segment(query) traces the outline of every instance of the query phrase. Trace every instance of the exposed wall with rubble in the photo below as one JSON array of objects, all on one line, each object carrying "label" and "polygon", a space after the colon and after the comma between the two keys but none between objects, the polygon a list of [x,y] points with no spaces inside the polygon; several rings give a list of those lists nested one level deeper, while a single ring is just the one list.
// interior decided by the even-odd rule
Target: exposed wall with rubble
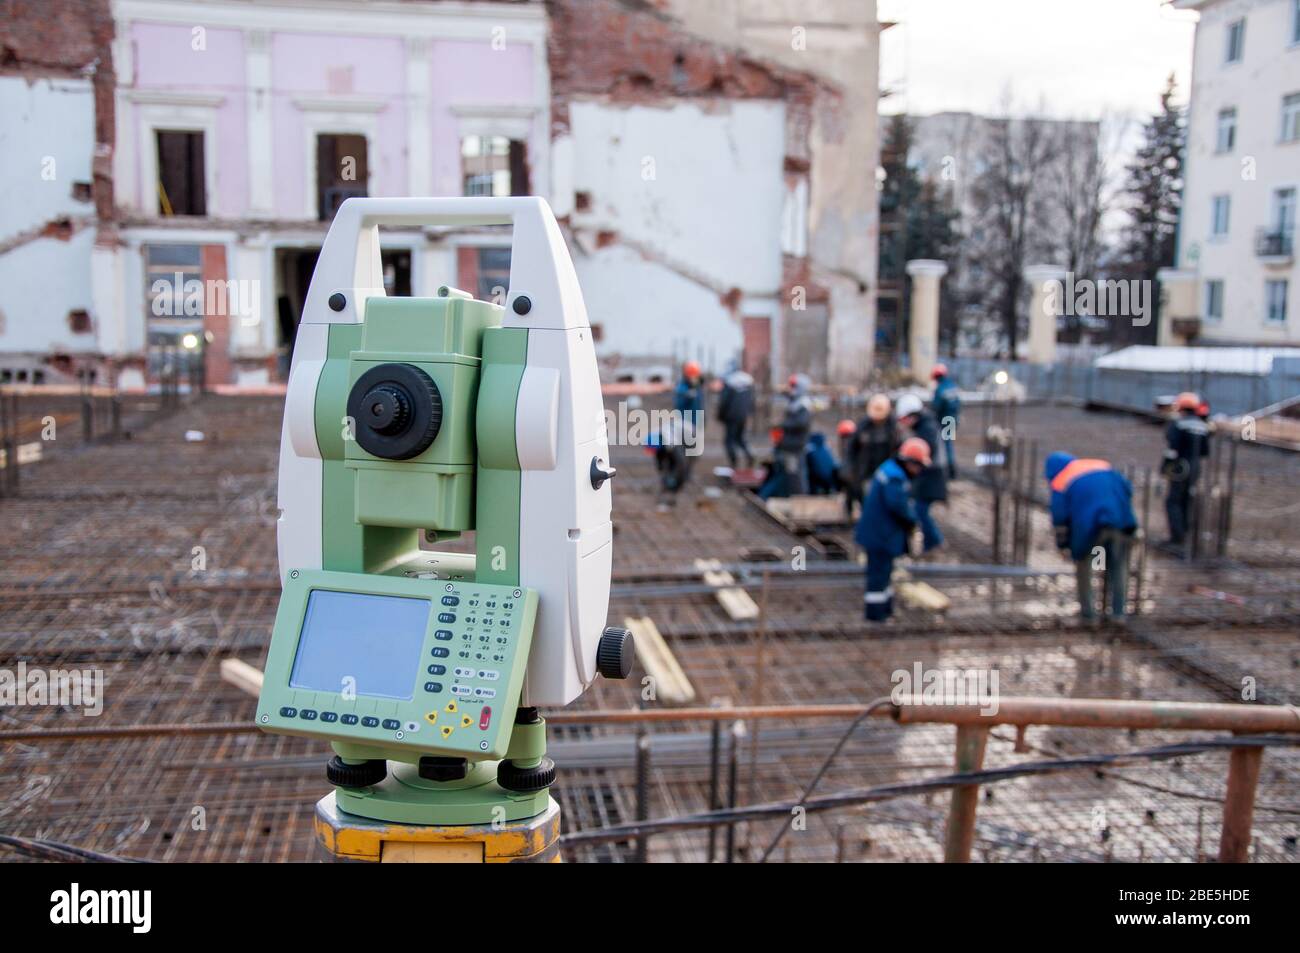
[{"label": "exposed wall with rubble", "polygon": [[[786,300],[784,336],[790,370],[804,370],[839,383],[860,383],[871,365],[876,321],[875,305],[879,224],[875,173],[880,160],[877,118],[880,29],[874,0],[663,0],[663,5],[693,31],[814,76],[834,86],[837,96],[817,96],[803,113],[792,116],[803,128],[793,128],[786,166],[787,187],[793,191],[806,186],[806,249],[787,246],[789,286]],[[793,293],[796,288],[803,288],[802,303]]]},{"label": "exposed wall with rubble", "polygon": [[91,263],[96,241],[111,242],[112,186],[107,160],[112,148],[113,72],[108,50],[113,35],[107,4],[91,0],[49,0],[43,3],[9,2],[0,23],[0,208],[4,209],[0,243],[0,381],[54,382],[76,371],[80,357],[103,352],[94,300]]},{"label": "exposed wall with rubble", "polygon": [[[736,36],[695,33],[679,14],[648,5],[606,0],[552,0],[550,53],[555,208],[568,221],[580,250],[577,265],[594,323],[602,324],[601,354],[617,364],[656,365],[690,356],[717,372],[733,357],[775,378],[783,374],[784,322],[803,314],[788,307],[794,293],[789,280],[807,260],[813,111],[837,109],[841,91],[801,70],[786,67],[739,44]],[[822,365],[834,339],[823,326],[818,342]],[[818,290],[804,286],[800,298],[818,297]]]},{"label": "exposed wall with rubble", "polygon": [[780,292],[782,273],[779,239],[783,207],[784,104],[763,100],[709,105],[688,100],[649,107],[582,101],[570,105],[573,152],[573,187],[582,204],[570,217],[576,240],[577,265],[592,322],[602,327],[601,347],[606,354],[690,356],[716,371],[742,350],[739,313],[767,312]]}]

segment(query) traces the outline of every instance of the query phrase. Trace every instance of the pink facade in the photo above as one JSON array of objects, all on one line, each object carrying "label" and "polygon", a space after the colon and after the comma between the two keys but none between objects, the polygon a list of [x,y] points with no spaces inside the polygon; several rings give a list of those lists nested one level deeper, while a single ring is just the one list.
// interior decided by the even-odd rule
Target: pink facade
[{"label": "pink facade", "polygon": [[[406,38],[274,31],[270,36],[272,185],[274,214],[280,219],[304,219],[305,184],[316,174],[306,109],[328,109],[328,103],[379,103],[379,107],[339,111],[338,127],[316,131],[355,132],[370,127],[368,194],[382,197],[410,193],[408,53]],[[209,195],[209,216],[232,219],[249,216],[250,171],[245,33],[239,30],[207,28],[202,50],[196,50],[190,26],[137,22],[130,25],[136,76],[126,81],[137,90],[224,97],[215,109],[216,131],[209,150],[215,159],[215,194]],[[534,46],[517,42],[495,50],[487,36],[483,41],[433,40],[427,46],[429,89],[418,91],[427,105],[431,190],[436,194],[460,194],[460,128],[455,107],[523,106],[536,102]],[[544,154],[547,143],[542,120],[533,119],[528,152],[534,157]],[[144,209],[151,210],[138,156],[134,173]],[[135,133],[139,142],[141,117],[137,116]]]},{"label": "pink facade", "polygon": [[[208,28],[203,36],[203,49],[193,49],[196,41],[192,27],[146,23],[134,23],[131,32],[135,70],[132,84],[136,89],[222,95],[224,99],[216,110],[217,183],[214,195],[209,195],[209,214],[220,217],[238,217],[248,206],[248,163],[246,157],[246,108],[243,33],[236,30]],[[137,195],[145,195],[141,163],[137,161],[135,172]],[[139,142],[141,118],[136,116],[134,134]],[[153,209],[152,202],[145,201],[145,208]]]}]

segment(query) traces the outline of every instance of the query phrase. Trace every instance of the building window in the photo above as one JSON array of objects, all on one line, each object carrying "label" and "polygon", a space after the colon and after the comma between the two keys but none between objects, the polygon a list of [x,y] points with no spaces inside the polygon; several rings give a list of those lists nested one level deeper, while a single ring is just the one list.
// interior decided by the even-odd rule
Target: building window
[{"label": "building window", "polygon": [[1266,319],[1269,323],[1284,323],[1287,318],[1287,303],[1288,281],[1284,279],[1269,279],[1265,281]]},{"label": "building window", "polygon": [[1300,45],[1300,0],[1293,0],[1292,6],[1291,23],[1291,39],[1290,41],[1292,45]]},{"label": "building window", "polygon": [[157,130],[156,136],[158,181],[156,186],[159,212],[164,216],[202,216],[206,214],[206,200],[204,146],[204,134],[200,131]]},{"label": "building window", "polygon": [[1300,141],[1300,92],[1284,96],[1282,102],[1281,142],[1287,142]]},{"label": "building window", "polygon": [[365,136],[358,134],[318,134],[316,138],[317,150],[317,204],[319,221],[331,221],[342,202],[351,197],[365,197],[368,193],[368,144]]},{"label": "building window", "polygon": [[1217,237],[1227,236],[1229,230],[1230,196],[1226,195],[1217,195],[1212,198],[1212,222],[1211,235]]},{"label": "building window", "polygon": [[1237,113],[1235,108],[1222,109],[1218,114],[1216,133],[1216,153],[1226,153],[1233,150],[1235,143],[1235,137]]},{"label": "building window", "polygon": [[513,140],[503,136],[467,136],[462,141],[463,194],[467,196],[505,196],[529,194],[528,172],[526,144],[520,140]]},{"label": "building window", "polygon": [[203,341],[206,298],[202,269],[202,251],[200,245],[153,244],[143,246],[145,266],[145,323],[147,350],[147,371],[149,380],[159,380],[165,372],[177,370],[186,353],[197,352],[197,346]]},{"label": "building window", "polygon": [[1224,282],[1218,278],[1205,281],[1205,303],[1204,310],[1207,321],[1221,321],[1223,316],[1224,292]]},{"label": "building window", "polygon": [[511,254],[511,249],[507,247],[493,247],[477,249],[477,281],[476,298],[504,305],[506,292],[509,286]]},{"label": "building window", "polygon": [[1231,22],[1227,28],[1225,63],[1236,63],[1242,60],[1244,53],[1244,42],[1245,18]]}]

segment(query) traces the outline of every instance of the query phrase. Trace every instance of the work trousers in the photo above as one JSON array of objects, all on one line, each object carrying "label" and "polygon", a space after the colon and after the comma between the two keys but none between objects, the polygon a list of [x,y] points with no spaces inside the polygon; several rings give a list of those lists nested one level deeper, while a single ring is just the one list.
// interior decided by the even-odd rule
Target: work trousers
[{"label": "work trousers", "polygon": [[892,615],[893,605],[893,592],[891,584],[894,556],[886,550],[868,550],[865,577],[866,590],[864,596],[865,619],[870,622],[884,621]]},{"label": "work trousers", "polygon": [[1129,555],[1132,541],[1132,533],[1107,527],[1100,530],[1093,539],[1087,555],[1082,559],[1076,561],[1076,578],[1081,614],[1084,619],[1096,619],[1097,611],[1092,588],[1093,562],[1095,550],[1100,546],[1104,555],[1104,580],[1102,606],[1104,614],[1120,618],[1126,614]]}]

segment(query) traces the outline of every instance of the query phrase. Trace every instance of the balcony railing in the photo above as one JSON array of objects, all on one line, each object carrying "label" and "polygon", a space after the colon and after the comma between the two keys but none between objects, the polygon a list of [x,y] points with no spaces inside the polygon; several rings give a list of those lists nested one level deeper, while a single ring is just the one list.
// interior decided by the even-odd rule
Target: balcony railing
[{"label": "balcony railing", "polygon": [[1294,235],[1292,230],[1276,228],[1265,228],[1259,230],[1256,235],[1256,253],[1259,258],[1291,258],[1294,253]]}]

